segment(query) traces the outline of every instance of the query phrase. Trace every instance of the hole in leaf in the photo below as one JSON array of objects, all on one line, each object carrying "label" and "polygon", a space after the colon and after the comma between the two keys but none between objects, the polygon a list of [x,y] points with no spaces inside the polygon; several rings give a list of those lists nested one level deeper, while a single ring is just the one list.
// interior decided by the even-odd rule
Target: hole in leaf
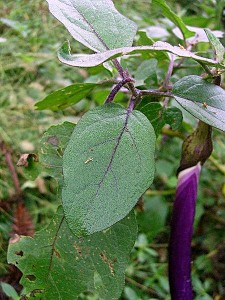
[{"label": "hole in leaf", "polygon": [[14,253],[18,256],[22,256],[21,257],[24,255],[22,250],[21,251],[17,251]]},{"label": "hole in leaf", "polygon": [[36,279],[36,276],[32,275],[27,275],[25,276],[28,280],[33,281],[37,280]]}]

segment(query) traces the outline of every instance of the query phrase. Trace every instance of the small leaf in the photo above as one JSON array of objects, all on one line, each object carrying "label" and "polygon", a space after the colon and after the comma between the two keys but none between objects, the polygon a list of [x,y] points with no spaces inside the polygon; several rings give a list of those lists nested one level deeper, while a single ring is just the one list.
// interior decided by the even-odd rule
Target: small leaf
[{"label": "small leaf", "polygon": [[181,125],[183,120],[183,116],[181,110],[175,107],[170,107],[166,109],[164,113],[165,122],[170,125],[172,130],[177,130]]},{"label": "small leaf", "polygon": [[131,46],[136,33],[137,27],[135,23],[122,15],[117,11],[112,1],[110,0],[47,0],[50,12],[61,22],[62,22],[73,37],[73,38],[96,52],[127,46]]},{"label": "small leaf", "polygon": [[37,177],[41,172],[42,171],[41,168],[40,164],[38,160],[38,156],[36,154],[30,153],[28,154],[22,154],[19,159],[17,163],[18,168],[19,167],[23,167],[23,172],[26,178],[30,179],[31,180],[35,180]]},{"label": "small leaf", "polygon": [[182,20],[178,15],[174,13],[166,3],[166,1],[162,0],[152,0],[152,3],[156,5],[162,9],[162,12],[165,17],[166,17],[176,25],[181,31],[183,35],[184,39],[190,37],[194,35],[194,33],[188,29]]},{"label": "small leaf", "polygon": [[87,234],[91,234],[97,231],[103,230],[125,217],[135,205],[139,198],[152,183],[154,174],[154,161],[155,139],[154,131],[149,121],[141,112],[137,111],[130,112],[117,104],[108,104],[101,107],[98,107],[86,113],[81,119],[75,128],[64,154],[63,161],[64,187],[63,185],[62,198],[66,219],[71,230],[78,236]]},{"label": "small leaf", "polygon": [[188,76],[184,77],[175,83],[173,89],[173,94],[177,102],[188,111],[197,118],[210,125],[224,131],[225,129],[225,91],[220,87],[214,84],[208,82],[202,78],[193,74]]},{"label": "small leaf", "polygon": [[219,39],[208,29],[204,29],[206,33],[210,43],[212,46],[215,52],[216,58],[216,59],[218,62],[222,62],[224,59],[224,51],[225,53],[224,47],[221,43]]},{"label": "small leaf", "polygon": [[165,42],[157,41],[151,46],[126,47],[107,51],[100,53],[83,55],[77,54],[71,54],[68,45],[66,47],[65,45],[59,50],[58,57],[61,62],[71,66],[84,67],[91,67],[99,65],[107,61],[117,57],[129,54],[134,54],[138,53],[145,52],[157,55],[157,52],[169,52],[174,54],[180,57],[192,58],[198,62],[214,66],[219,66],[224,69],[224,65],[219,64],[217,61],[199,56],[185,49],[175,46],[170,45],[170,44]]},{"label": "small leaf", "polygon": [[16,291],[13,287],[14,286],[9,285],[8,283],[2,282],[0,284],[3,292],[6,296],[10,297],[10,299],[17,300],[21,299],[20,298]]},{"label": "small leaf", "polygon": [[80,293],[88,291],[98,294],[98,299],[108,300],[109,299],[115,300],[119,298],[124,286],[124,274],[128,261],[129,254],[133,247],[137,233],[137,229],[134,212],[130,213],[127,217],[107,230],[90,236],[79,239],[74,236],[68,227],[63,214],[62,208],[60,208],[49,226],[45,229],[37,233],[34,238],[22,236],[19,241],[9,245],[8,256],[8,262],[17,266],[24,273],[20,282],[24,287],[23,294],[27,294],[33,291],[42,291],[42,300],[52,300],[59,299],[64,300],[73,299],[77,299]]},{"label": "small leaf", "polygon": [[90,83],[77,83],[72,85],[71,85],[64,88],[56,91],[50,94],[42,100],[36,103],[35,105],[38,110],[50,109],[54,111],[63,109],[67,107],[77,103],[88,95],[98,84]]},{"label": "small leaf", "polygon": [[51,176],[60,181],[62,180],[62,157],[65,149],[68,143],[75,126],[75,124],[69,122],[65,122],[58,125],[51,126],[44,134],[40,142],[41,147],[39,157],[41,162],[45,167],[45,171]]}]

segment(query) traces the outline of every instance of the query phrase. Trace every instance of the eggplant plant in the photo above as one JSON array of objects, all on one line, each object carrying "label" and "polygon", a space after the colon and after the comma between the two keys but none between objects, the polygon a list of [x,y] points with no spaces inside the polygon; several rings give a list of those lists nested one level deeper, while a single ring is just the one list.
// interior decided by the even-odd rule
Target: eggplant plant
[{"label": "eggplant plant", "polygon": [[[135,209],[144,193],[149,189],[154,179],[155,163],[157,152],[157,140],[162,133],[178,134],[183,118],[188,112],[199,121],[197,128],[193,129],[193,133],[184,139],[180,165],[178,165],[178,181],[171,223],[171,235],[169,245],[169,277],[171,298],[175,300],[194,300],[191,281],[191,246],[199,177],[203,165],[212,153],[212,127],[225,132],[225,93],[221,85],[221,78],[225,70],[224,49],[216,33],[208,29],[198,29],[187,26],[178,15],[173,12],[164,0],[152,0],[153,5],[162,10],[162,15],[169,21],[170,29],[180,38],[180,43],[171,44],[163,40],[155,40],[151,38],[154,29],[138,30],[137,23],[118,12],[112,0],[47,0],[50,13],[64,25],[74,39],[89,49],[92,53],[72,53],[70,43],[66,41],[58,51],[58,59],[63,63],[75,68],[96,68],[96,70],[106,70],[108,77],[104,80],[78,82],[50,94],[35,105],[38,110],[50,110],[57,111],[76,104],[99,89],[107,92],[111,84],[111,90],[100,105],[89,109],[76,124],[68,122],[52,126],[46,131],[41,140],[39,158],[47,174],[56,179],[58,183],[58,196],[61,200],[61,204],[48,227],[36,233],[33,238],[21,236],[11,239],[8,254],[8,262],[15,265],[23,274],[21,279],[23,299],[80,299],[83,294],[96,295],[97,299],[119,299],[124,288],[125,272],[131,251],[134,245],[138,230],[135,214]],[[208,55],[194,52],[195,47],[207,40],[211,48]],[[167,68],[162,82],[157,82],[157,71],[162,63]],[[179,77],[173,76],[184,67],[187,73]],[[137,65],[136,70],[129,70],[129,64]],[[118,101],[118,95],[123,95],[122,100]]]}]

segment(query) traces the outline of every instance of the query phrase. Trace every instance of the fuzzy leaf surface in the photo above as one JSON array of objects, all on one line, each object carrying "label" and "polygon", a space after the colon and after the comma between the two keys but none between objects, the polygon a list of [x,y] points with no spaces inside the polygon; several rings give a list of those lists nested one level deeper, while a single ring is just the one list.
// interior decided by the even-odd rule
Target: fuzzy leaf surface
[{"label": "fuzzy leaf surface", "polygon": [[61,22],[63,23],[74,39],[96,52],[101,52],[107,50],[127,46],[131,46],[137,30],[137,25],[132,21],[125,17],[116,10],[112,0],[47,0],[50,12]]},{"label": "fuzzy leaf surface", "polygon": [[85,55],[77,54],[71,54],[69,45],[65,42],[58,53],[58,57],[61,62],[71,66],[80,67],[93,67],[101,64],[107,61],[117,57],[129,54],[133,54],[145,52],[154,54],[155,56],[159,52],[169,52],[174,54],[180,57],[192,58],[198,62],[203,63],[207,65],[218,66],[225,68],[225,66],[221,65],[217,61],[199,56],[189,51],[184,49],[177,46],[173,46],[166,42],[157,41],[151,46],[125,47],[106,51],[101,53],[91,54],[83,54]]},{"label": "fuzzy leaf surface", "polygon": [[68,227],[63,214],[62,208],[60,208],[49,226],[45,229],[37,233],[34,238],[22,236],[18,242],[10,244],[8,254],[8,262],[16,265],[23,273],[21,283],[24,287],[23,293],[27,294],[33,291],[42,291],[42,300],[52,300],[59,299],[64,300],[73,299],[77,299],[80,293],[88,291],[94,292],[99,295],[98,299],[108,300],[109,299],[118,299],[124,286],[124,273],[127,265],[130,252],[132,250],[137,234],[137,228],[134,213],[130,213],[127,217],[107,230],[84,238],[79,239],[74,236]]},{"label": "fuzzy leaf surface", "polygon": [[193,74],[188,76],[184,77],[175,83],[172,91],[175,98],[177,102],[195,117],[212,126],[225,131],[225,91],[220,87],[214,84],[208,82],[202,78]]},{"label": "fuzzy leaf surface", "polygon": [[126,216],[134,206],[140,197],[150,185],[153,181],[155,165],[154,159],[155,143],[155,136],[153,127],[146,117],[139,111],[129,111],[117,104],[108,104],[88,111],[81,119],[75,128],[68,145],[64,153],[63,164],[64,183],[62,193],[62,200],[66,219],[71,230],[78,236],[91,234],[95,232],[103,230],[117,222]]}]

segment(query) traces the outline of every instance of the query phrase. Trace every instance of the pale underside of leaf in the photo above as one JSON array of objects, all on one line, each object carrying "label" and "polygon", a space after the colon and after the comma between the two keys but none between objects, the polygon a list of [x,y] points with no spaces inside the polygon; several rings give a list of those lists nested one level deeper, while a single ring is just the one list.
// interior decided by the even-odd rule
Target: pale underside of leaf
[{"label": "pale underside of leaf", "polygon": [[106,51],[101,53],[85,55],[75,54],[70,54],[69,47],[64,47],[59,51],[58,56],[60,61],[71,66],[82,67],[93,67],[101,64],[116,57],[130,54],[134,54],[144,52],[142,51],[148,52],[153,54],[159,52],[169,52],[181,57],[191,58],[198,62],[214,66],[218,66],[225,67],[217,63],[217,61],[199,56],[189,51],[184,49],[177,46],[173,46],[165,42],[158,41],[151,46],[126,47]]},{"label": "pale underside of leaf", "polygon": [[209,105],[205,106],[201,103],[200,102],[192,101],[175,96],[176,101],[185,109],[194,116],[200,120],[212,126],[221,130],[225,131],[225,111],[216,108]]},{"label": "pale underside of leaf", "polygon": [[137,229],[135,217],[133,211],[127,217],[104,232],[97,233],[89,237],[79,239],[74,236],[68,227],[63,214],[62,209],[59,209],[51,224],[45,229],[37,233],[34,238],[27,237],[23,237],[17,242],[10,245],[8,255],[8,262],[16,265],[24,273],[20,283],[24,286],[23,295],[36,290],[42,292],[41,299],[46,300],[52,300],[59,299],[64,300],[73,299],[77,299],[80,293],[88,291],[96,293],[100,299],[106,300],[111,299],[115,300],[119,298],[124,285],[124,274],[130,252],[136,239]]},{"label": "pale underside of leaf", "polygon": [[96,52],[100,52],[111,49],[132,45],[134,37],[136,33],[137,27],[135,23],[122,15],[116,10],[112,1],[110,0],[47,0],[50,12],[61,22],[62,22],[74,38],[78,41]]},{"label": "pale underside of leaf", "polygon": [[97,231],[103,230],[120,220],[129,213],[140,197],[150,185],[153,179],[154,169],[154,159],[155,137],[154,131],[148,119],[141,113],[137,111],[131,112],[115,104],[108,104],[90,111],[80,120],[73,133],[64,154],[63,163],[64,184],[62,194],[62,200],[66,218],[71,229],[78,236],[87,234],[91,234]]}]

